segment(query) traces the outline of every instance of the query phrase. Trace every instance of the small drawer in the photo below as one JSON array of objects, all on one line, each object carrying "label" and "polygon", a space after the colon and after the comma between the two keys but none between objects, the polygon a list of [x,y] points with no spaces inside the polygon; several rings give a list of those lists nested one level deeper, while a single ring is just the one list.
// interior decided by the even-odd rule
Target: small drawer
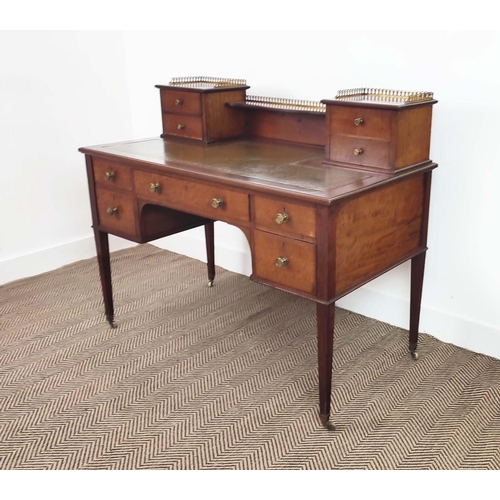
[{"label": "small drawer", "polygon": [[268,281],[311,294],[315,294],[316,260],[316,246],[312,244],[255,230],[253,239],[254,269],[254,275]]},{"label": "small drawer", "polygon": [[278,234],[293,236],[300,238],[308,237],[313,239],[316,234],[316,213],[313,207],[301,205],[283,200],[262,196],[254,196],[254,205],[255,223],[257,228],[272,232]]},{"label": "small drawer", "polygon": [[135,205],[133,195],[119,192],[98,187],[96,191],[98,214],[100,227],[112,233],[116,232],[118,235],[129,236],[134,238],[136,233],[135,222]]},{"label": "small drawer", "polygon": [[391,141],[392,122],[397,119],[396,113],[392,111],[354,107],[349,107],[337,106],[332,109],[330,116],[330,130],[333,135],[343,135],[359,137],[384,141]]},{"label": "small drawer", "polygon": [[163,116],[163,134],[201,140],[203,139],[203,130],[201,117],[186,116],[164,113]]},{"label": "small drawer", "polygon": [[139,197],[157,204],[199,215],[205,216],[215,220],[240,221],[249,221],[249,206],[247,194],[216,186],[202,184],[141,171],[134,171],[134,179],[136,192]]},{"label": "small drawer", "polygon": [[100,158],[93,158],[93,168],[95,181],[96,183],[128,190],[132,190],[132,183],[131,179],[130,168],[117,162],[99,159]]},{"label": "small drawer", "polygon": [[201,115],[201,95],[197,92],[188,92],[180,90],[161,90],[160,92],[162,112],[190,115]]},{"label": "small drawer", "polygon": [[371,140],[362,138],[356,138],[337,135],[333,135],[330,139],[330,160],[365,166],[377,167],[389,169],[391,166],[391,144],[388,142]]}]

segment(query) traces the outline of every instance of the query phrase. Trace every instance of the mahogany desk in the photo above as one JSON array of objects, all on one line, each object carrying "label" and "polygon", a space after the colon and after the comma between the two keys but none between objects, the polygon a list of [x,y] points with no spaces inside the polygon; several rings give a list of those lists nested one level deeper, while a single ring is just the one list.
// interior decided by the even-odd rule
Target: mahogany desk
[{"label": "mahogany desk", "polygon": [[[431,177],[435,162],[422,161],[394,172],[361,165],[350,165],[325,156],[325,149],[335,149],[335,134],[329,132],[329,113],[308,110],[264,109],[247,102],[244,95],[240,101],[229,105],[225,96],[224,109],[241,119],[244,127],[234,138],[213,141],[183,139],[184,128],[165,132],[163,137],[83,148],[86,158],[94,230],[107,320],[113,325],[113,306],[108,234],[113,234],[139,243],[143,243],[201,225],[205,226],[209,287],[215,278],[213,221],[223,221],[239,227],[249,240],[252,256],[252,280],[310,299],[317,303],[317,319],[320,419],[329,428],[335,300],[411,258],[410,352],[416,358],[421,296],[424,270]],[[166,119],[184,121],[185,114],[179,113]],[[363,145],[368,153],[372,144],[366,139]],[[354,140],[358,129],[353,127]],[[205,123],[201,131],[208,132]]]}]

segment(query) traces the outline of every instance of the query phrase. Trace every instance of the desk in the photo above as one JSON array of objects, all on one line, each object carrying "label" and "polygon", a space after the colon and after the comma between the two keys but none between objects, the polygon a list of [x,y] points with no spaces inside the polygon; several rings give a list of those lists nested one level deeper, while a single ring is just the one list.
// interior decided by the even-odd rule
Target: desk
[{"label": "desk", "polygon": [[[249,241],[252,257],[253,280],[314,301],[317,307],[318,362],[319,378],[319,413],[322,424],[329,428],[335,302],[341,297],[411,258],[411,292],[409,350],[417,358],[418,329],[426,247],[431,178],[432,171],[437,165],[429,161],[422,161],[396,172],[368,167],[347,165],[343,162],[325,161],[325,144],[328,140],[328,125],[326,138],[311,132],[310,120],[325,125],[325,115],[278,111],[272,119],[279,123],[267,132],[264,122],[275,110],[259,109],[260,117],[248,110],[254,103],[237,102],[224,107],[243,114],[243,128],[235,138],[211,142],[185,139],[168,134],[158,138],[81,148],[85,154],[94,229],[106,316],[112,326],[114,320],[108,233],[142,243],[200,226],[205,226],[209,286],[214,285],[214,221],[224,221],[241,229]],[[271,137],[277,131],[284,136],[290,135],[293,140]],[[308,123],[308,135],[301,133],[302,122]],[[290,122],[299,129],[290,131]],[[295,137],[307,138],[301,144]]]}]

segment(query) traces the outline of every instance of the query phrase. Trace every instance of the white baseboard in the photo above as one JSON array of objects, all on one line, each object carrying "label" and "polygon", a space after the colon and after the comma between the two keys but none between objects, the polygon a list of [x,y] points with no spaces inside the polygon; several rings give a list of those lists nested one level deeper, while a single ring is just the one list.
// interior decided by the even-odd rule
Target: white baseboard
[{"label": "white baseboard", "polygon": [[[0,285],[27,277],[36,275],[53,270],[68,264],[95,256],[96,250],[93,235],[85,238],[65,243],[57,246],[39,250],[31,253],[14,257],[0,262]],[[136,245],[136,243],[112,236],[109,239],[111,251],[114,251]]]},{"label": "white baseboard", "polygon": [[[450,343],[478,353],[485,354],[500,359],[500,328],[482,323],[476,320],[457,316],[448,312],[436,309],[422,302],[419,331],[427,333],[444,342]],[[338,306],[405,329],[409,329],[409,299],[393,296],[374,289],[368,284],[337,301]]]},{"label": "white baseboard", "polygon": [[[431,335],[443,341],[480,353],[500,359],[500,329],[492,325],[485,324],[472,318],[463,318],[448,312],[433,308],[424,302],[421,309],[420,331]],[[96,254],[93,236],[0,262],[0,284],[49,271],[82,259],[90,258]],[[338,306],[399,327],[407,329],[409,320],[409,299],[387,294],[373,288],[368,284],[338,301]],[[206,252],[203,230],[200,228],[155,241],[154,245],[201,261],[206,262]],[[216,235],[216,265],[237,273],[249,276],[251,272],[251,260],[249,251],[222,241],[217,242]],[[110,236],[110,249],[114,251],[136,245],[136,243]]]}]

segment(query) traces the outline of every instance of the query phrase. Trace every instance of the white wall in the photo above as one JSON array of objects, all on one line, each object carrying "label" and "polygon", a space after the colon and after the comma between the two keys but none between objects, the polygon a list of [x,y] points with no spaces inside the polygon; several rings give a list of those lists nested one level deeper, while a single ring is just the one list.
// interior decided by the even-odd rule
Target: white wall
[{"label": "white wall", "polygon": [[[500,245],[500,168],[499,131],[500,101],[497,96],[500,80],[500,34],[496,32],[221,32],[131,32],[124,34],[134,138],[157,136],[161,131],[159,96],[153,85],[167,83],[172,76],[202,75],[246,78],[252,94],[308,99],[333,98],[337,89],[362,86],[433,91],[439,102],[434,108],[431,158],[440,164],[433,178],[426,273],[420,329],[443,340],[500,358],[500,260],[497,256]],[[340,306],[407,328],[409,300],[409,264],[405,264],[339,301]],[[251,273],[250,255],[247,242],[238,230],[219,222],[217,230],[217,264],[245,274]],[[158,242],[161,246],[204,260],[203,235],[201,229]]]},{"label": "white wall", "polygon": [[[500,358],[500,264],[497,255],[500,244],[500,198],[497,194],[500,178],[497,116],[500,106],[496,93],[499,85],[500,36],[498,32],[196,32],[0,32],[0,127],[2,184],[0,194],[0,283],[34,274],[92,255],[94,251],[83,157],[77,150],[80,146],[160,135],[161,129],[159,98],[155,84],[168,82],[172,76],[201,75],[246,78],[253,94],[308,99],[332,98],[339,88],[363,86],[434,91],[439,102],[434,108],[431,158],[440,164],[434,174],[421,330],[447,341]],[[408,321],[409,267],[407,263],[339,301],[339,305],[406,328]],[[247,275],[251,272],[249,247],[241,231],[218,222],[216,256],[217,264]],[[202,229],[158,241],[160,245],[196,258],[205,259]],[[114,239],[114,249],[127,242]]]},{"label": "white wall", "polygon": [[81,146],[128,139],[132,134],[131,119],[125,68],[125,58],[122,32],[25,32],[0,32],[0,173],[1,177],[0,202],[0,284],[5,282],[46,271],[95,254],[92,232],[84,158],[77,150]]}]

